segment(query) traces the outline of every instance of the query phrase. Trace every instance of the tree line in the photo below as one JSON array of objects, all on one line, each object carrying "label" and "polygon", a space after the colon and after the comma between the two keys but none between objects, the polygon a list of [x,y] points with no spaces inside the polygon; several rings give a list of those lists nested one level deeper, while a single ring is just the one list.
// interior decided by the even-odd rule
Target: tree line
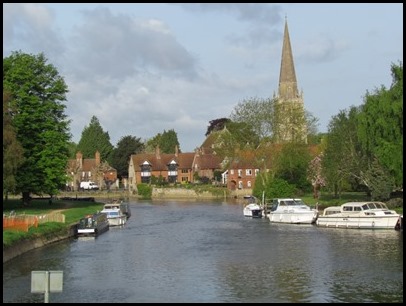
[{"label": "tree line", "polygon": [[[317,118],[308,112],[303,115],[294,111],[288,113],[289,121],[307,125],[307,145],[292,138],[291,142],[278,146],[280,113],[275,99],[253,97],[240,101],[227,118],[220,118],[210,121],[205,136],[214,132],[227,131],[218,134],[215,152],[230,162],[244,157],[244,151],[255,151],[258,167],[264,167],[264,158],[270,158],[266,152],[272,150],[272,168],[264,169],[253,191],[266,190],[270,193],[296,190],[307,191],[311,188],[323,187],[339,195],[342,190],[364,190],[376,198],[387,198],[392,190],[403,188],[403,67],[400,63],[391,65],[392,83],[390,88],[381,87],[366,93],[362,105],[341,111],[330,120],[327,134],[317,133]],[[81,151],[84,158],[93,158],[96,151],[100,152],[101,157],[117,170],[119,177],[128,175],[128,162],[130,155],[145,152],[152,153],[158,145],[162,153],[174,153],[175,147],[182,151],[175,131],[171,129],[146,140],[130,135],[123,136],[114,147],[111,143],[108,131],[104,131],[97,117],[92,115],[89,125],[84,127],[79,143],[72,142],[69,127],[70,121],[65,114],[68,87],[54,66],[48,62],[43,53],[32,55],[18,51],[3,59],[3,195],[22,193],[24,202],[28,202],[30,194],[56,194],[66,182],[66,166],[69,159],[74,158],[77,151]],[[316,150],[308,150],[316,145]]]}]

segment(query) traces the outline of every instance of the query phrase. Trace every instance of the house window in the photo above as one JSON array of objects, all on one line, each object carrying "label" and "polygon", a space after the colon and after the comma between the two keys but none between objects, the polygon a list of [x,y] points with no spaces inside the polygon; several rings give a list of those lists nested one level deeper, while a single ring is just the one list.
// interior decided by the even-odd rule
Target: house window
[{"label": "house window", "polygon": [[257,176],[259,172],[259,169],[255,169],[255,176]]},{"label": "house window", "polygon": [[247,183],[247,187],[250,188],[251,188],[251,181],[248,181]]},{"label": "house window", "polygon": [[242,170],[240,169],[238,169],[238,177],[242,177]]},{"label": "house window", "polygon": [[247,176],[251,176],[252,174],[252,170],[250,169],[246,169],[246,174]]},{"label": "house window", "polygon": [[182,168],[181,173],[189,173],[189,170],[187,169],[183,169]]},{"label": "house window", "polygon": [[241,181],[239,181],[238,185],[238,189],[242,189],[243,187],[243,182]]},{"label": "house window", "polygon": [[231,169],[230,171],[230,175],[234,175],[234,169]]}]

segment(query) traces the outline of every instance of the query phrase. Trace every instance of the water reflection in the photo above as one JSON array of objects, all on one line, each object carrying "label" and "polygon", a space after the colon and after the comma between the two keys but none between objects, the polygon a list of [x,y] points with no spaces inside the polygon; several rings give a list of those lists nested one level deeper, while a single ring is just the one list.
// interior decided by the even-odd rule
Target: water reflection
[{"label": "water reflection", "polygon": [[403,232],[392,231],[318,228],[312,225],[271,224],[267,219],[252,219],[243,216],[241,204],[221,202],[172,202],[156,201],[131,204],[132,216],[124,227],[111,229],[96,238],[66,241],[29,252],[3,265],[3,302],[43,302],[43,295],[30,294],[31,270],[64,270],[64,292],[51,294],[50,302],[129,302],[334,302],[403,302]]}]

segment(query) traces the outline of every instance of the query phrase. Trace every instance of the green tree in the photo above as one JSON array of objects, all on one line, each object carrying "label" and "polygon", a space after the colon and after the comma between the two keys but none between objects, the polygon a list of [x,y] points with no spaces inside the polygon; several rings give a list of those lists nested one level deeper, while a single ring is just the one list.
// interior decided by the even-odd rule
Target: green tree
[{"label": "green tree", "polygon": [[181,152],[179,142],[177,137],[177,133],[172,129],[167,131],[165,129],[163,133],[158,133],[157,135],[150,139],[146,141],[145,147],[145,151],[149,153],[151,153],[155,151],[156,147],[159,147],[161,153],[165,153],[169,154],[171,153],[175,153],[175,146],[176,148],[177,146],[179,154]]},{"label": "green tree", "polygon": [[259,142],[267,139],[276,142],[284,142],[287,140],[291,142],[299,142],[307,141],[307,137],[314,137],[317,133],[317,129],[318,119],[309,112],[304,109],[302,104],[286,102],[280,104],[277,99],[252,97],[241,101],[233,110],[230,115],[231,121],[239,123],[244,122],[250,126],[255,135],[259,136]]},{"label": "green tree", "polygon": [[300,143],[288,143],[283,145],[282,149],[279,155],[278,155],[275,167],[275,178],[284,180],[290,184],[303,191],[308,191],[310,188],[310,183],[307,179],[307,169],[310,162],[312,158],[307,145]]},{"label": "green tree", "polygon": [[211,132],[215,131],[219,131],[223,129],[227,124],[227,123],[231,121],[230,119],[226,118],[220,118],[212,120],[209,123],[209,125],[205,134],[205,136],[208,136]]},{"label": "green tree", "polygon": [[3,92],[3,194],[7,198],[10,192],[14,193],[16,188],[16,181],[15,177],[19,166],[23,163],[24,159],[24,153],[23,148],[16,138],[16,134],[15,129],[12,124],[12,115],[14,112],[10,104],[11,98],[9,94]]},{"label": "green tree", "polygon": [[85,126],[82,132],[80,141],[77,146],[77,150],[83,154],[83,158],[94,158],[96,151],[99,151],[102,160],[107,160],[109,163],[113,149],[113,146],[110,142],[110,138],[109,133],[104,131],[97,117],[96,116],[92,116],[89,126]]},{"label": "green tree", "polygon": [[392,84],[390,89],[387,89],[383,86],[371,93],[367,92],[359,117],[358,132],[359,140],[370,167],[372,167],[372,162],[377,158],[379,165],[383,167],[383,171],[388,172],[393,178],[394,186],[391,188],[403,188],[403,67],[401,62],[399,65],[392,64],[391,68],[392,78]]},{"label": "green tree", "polygon": [[117,172],[119,178],[128,177],[128,170],[130,157],[132,154],[136,154],[141,153],[144,149],[144,145],[141,141],[141,139],[134,136],[127,135],[121,138],[117,144],[116,148],[113,151],[111,159],[111,166],[115,168]]},{"label": "green tree", "polygon": [[230,119],[234,122],[239,123],[243,122],[249,125],[252,129],[255,134],[261,139],[272,136],[273,131],[274,101],[270,99],[266,99],[255,97],[251,97],[253,98],[244,99],[240,102],[237,105],[232,111],[230,115]]},{"label": "green tree", "polygon": [[48,63],[43,53],[36,55],[26,54],[18,51],[3,59],[3,88],[11,94],[11,105],[16,110],[12,117],[12,123],[15,128],[17,139],[24,149],[24,163],[18,169],[16,176],[16,191],[22,193],[24,203],[29,203],[30,193],[39,194],[44,193],[54,195],[66,182],[66,167],[68,160],[68,151],[67,144],[70,138],[69,127],[70,122],[64,113],[66,105],[62,102],[66,101],[67,86],[55,67]]},{"label": "green tree", "polygon": [[342,110],[330,120],[328,127],[328,133],[326,139],[326,145],[321,163],[322,169],[322,174],[326,179],[326,186],[333,191],[335,197],[339,197],[344,186],[348,185],[351,178],[359,178],[360,169],[365,169],[366,165],[362,157],[357,134],[357,119],[360,111],[359,107],[352,106],[349,110]]}]

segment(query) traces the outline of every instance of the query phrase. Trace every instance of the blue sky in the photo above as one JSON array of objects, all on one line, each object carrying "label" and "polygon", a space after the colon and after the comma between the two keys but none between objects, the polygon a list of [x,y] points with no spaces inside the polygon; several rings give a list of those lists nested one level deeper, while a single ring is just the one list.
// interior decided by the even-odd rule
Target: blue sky
[{"label": "blue sky", "polygon": [[305,108],[319,120],[318,132],[326,132],[332,116],[353,105],[361,105],[366,92],[381,86],[389,87],[392,81],[390,64],[403,62],[403,4],[320,4],[258,3],[254,4],[186,3],[173,4],[153,3],[113,4],[92,4],[68,3],[62,4],[12,3],[3,5],[3,58],[18,50],[32,54],[43,52],[50,63],[56,66],[69,88],[66,113],[71,121],[72,141],[79,142],[83,130],[94,115],[98,118],[103,129],[109,133],[111,142],[115,147],[121,137],[131,135],[145,140],[172,129],[177,133],[182,152],[191,152],[204,141],[209,121],[229,116],[238,103],[249,98],[270,98],[278,88],[284,23],[287,18],[299,90],[303,90]]}]

